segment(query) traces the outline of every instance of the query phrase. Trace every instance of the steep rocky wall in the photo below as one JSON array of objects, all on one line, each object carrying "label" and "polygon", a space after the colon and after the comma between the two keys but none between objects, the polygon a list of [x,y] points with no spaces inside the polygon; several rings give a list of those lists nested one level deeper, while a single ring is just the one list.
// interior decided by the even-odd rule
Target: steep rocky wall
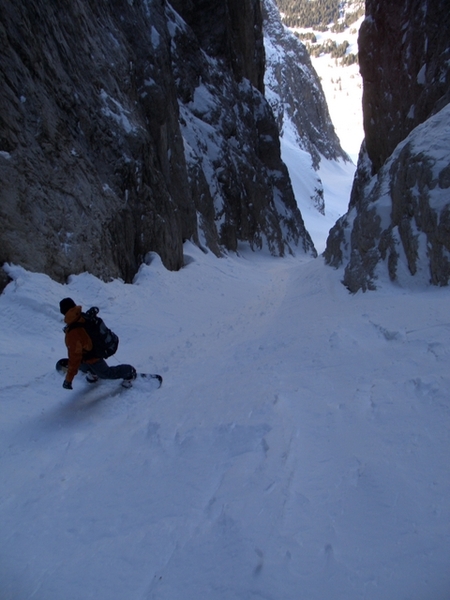
[{"label": "steep rocky wall", "polygon": [[335,267],[345,265],[344,282],[351,292],[376,288],[377,279],[387,277],[404,285],[413,285],[419,281],[439,285],[447,285],[450,277],[449,258],[450,246],[448,180],[450,157],[448,137],[450,90],[450,14],[447,3],[442,0],[405,0],[394,4],[384,0],[366,0],[366,19],[360,31],[359,43],[361,71],[364,85],[363,104],[365,137],[360,154],[348,211],[331,230],[324,255],[327,263]]},{"label": "steep rocky wall", "polygon": [[[185,154],[189,180],[201,227],[201,237],[205,245],[219,253],[221,246],[236,251],[241,241],[248,241],[253,249],[267,248],[272,254],[281,256],[298,250],[316,255],[297,206],[286,167],[281,161],[278,129],[270,107],[259,89],[246,78],[238,78],[233,69],[227,69],[227,54],[223,55],[215,48],[214,53],[206,54],[204,50],[205,40],[196,36],[191,28],[177,20],[176,13],[167,12],[171,18],[173,68],[179,96],[180,124],[185,144]],[[264,67],[263,55],[259,55],[258,71]],[[214,221],[210,217],[211,211],[215,216]]]},{"label": "steep rocky wall", "polygon": [[131,2],[37,0],[33,3],[4,1],[0,9],[1,61],[0,167],[1,187],[0,261],[12,261],[62,280],[69,274],[87,270],[104,277],[119,276],[130,281],[147,250],[158,250],[168,268],[176,269],[182,265],[182,240],[194,234],[196,228],[195,211],[185,191],[187,187],[182,138],[179,131],[176,89],[171,74],[170,36],[167,31],[164,7],[157,2],[133,6]]},{"label": "steep rocky wall", "polygon": [[[261,92],[264,68],[259,2],[255,0],[216,2],[193,1],[179,4],[192,28],[163,0],[37,0],[33,2],[4,0],[0,7],[0,102],[0,263],[13,262],[63,281],[68,275],[86,270],[101,277],[120,277],[130,282],[148,251],[156,251],[170,270],[183,266],[183,241],[189,238],[219,254],[224,250],[236,250],[240,241],[248,241],[255,249],[267,245],[273,253],[282,254],[299,246],[302,251],[315,252],[295,203],[286,169],[281,161],[276,126]],[[202,94],[205,83],[214,97],[222,90],[221,99],[213,111],[203,110]],[[221,152],[212,153],[212,142]]]},{"label": "steep rocky wall", "polygon": [[310,154],[314,168],[319,169],[321,156],[331,160],[350,160],[341,147],[330,117],[326,101],[319,78],[312,64],[307,50],[303,43],[283,25],[279,11],[274,0],[263,0],[262,9],[266,51],[266,95],[276,118],[279,131],[283,132],[285,121],[291,122],[296,133],[298,146]]},{"label": "steep rocky wall", "polygon": [[263,92],[265,60],[263,42],[261,8],[259,0],[174,0],[171,4],[187,23],[195,35],[201,48],[211,57],[223,59],[226,64],[230,65],[237,81],[247,78],[260,92]]},{"label": "steep rocky wall", "polygon": [[363,106],[365,141],[368,156],[372,163],[373,173],[377,173],[398,144],[417,126],[450,101],[449,90],[449,71],[450,51],[449,47],[450,13],[448,1],[442,0],[403,0],[396,2],[385,0],[366,0],[366,18],[359,31],[359,59],[363,84]]}]

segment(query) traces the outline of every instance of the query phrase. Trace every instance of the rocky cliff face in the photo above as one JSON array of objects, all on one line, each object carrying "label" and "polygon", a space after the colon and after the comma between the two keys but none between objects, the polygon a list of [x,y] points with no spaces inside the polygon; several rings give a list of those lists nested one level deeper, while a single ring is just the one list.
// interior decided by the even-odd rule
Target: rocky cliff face
[{"label": "rocky cliff face", "polygon": [[300,206],[314,206],[320,214],[325,215],[325,190],[319,174],[321,159],[351,161],[342,149],[330,117],[327,104],[318,75],[313,67],[308,51],[302,42],[282,23],[280,13],[274,0],[262,0],[262,9],[265,52],[266,50],[265,95],[275,116],[281,140],[282,155],[285,149],[292,147],[296,149],[298,157],[302,156],[302,164],[297,164],[295,169],[302,172],[302,188],[297,201]]},{"label": "rocky cliff face", "polygon": [[266,246],[276,255],[296,250],[315,253],[295,202],[287,173],[280,156],[276,124],[263,95],[264,56],[259,2],[254,0],[211,2],[174,2],[174,9],[163,0],[90,0],[18,2],[5,1],[0,8],[1,68],[0,104],[0,262],[14,262],[62,281],[70,274],[87,270],[103,278],[120,277],[129,282],[149,251],[156,251],[170,270],[183,266],[182,242],[188,238],[220,255],[225,250],[236,250],[240,241],[249,242],[255,249]]},{"label": "rocky cliff face", "polygon": [[360,155],[348,213],[340,219],[330,233],[325,254],[326,263],[336,267],[345,264],[344,284],[353,292],[375,288],[377,278],[387,274],[390,279],[408,285],[418,280],[437,285],[447,285],[450,277],[449,181],[450,149],[448,139],[450,88],[450,16],[447,3],[442,0],[404,0],[394,5],[387,0],[366,0],[366,19],[360,31],[359,43],[361,72],[364,86],[363,103],[365,139]]},{"label": "rocky cliff face", "polygon": [[280,133],[283,134],[286,121],[292,124],[291,130],[295,132],[297,145],[311,155],[313,167],[318,169],[321,156],[331,160],[350,160],[341,147],[330,117],[325,97],[318,76],[313,67],[306,47],[283,25],[278,8],[273,0],[263,0],[262,5],[266,53],[266,71],[265,75],[266,95],[274,113]]},{"label": "rocky cliff face", "polygon": [[178,124],[178,106],[175,86],[171,72],[170,38],[163,6],[159,3],[145,3],[138,7],[131,2],[91,2],[84,0],[61,2],[39,0],[35,2],[3,2],[1,9],[1,93],[0,150],[1,204],[0,261],[11,261],[61,280],[71,273],[87,270],[102,277],[119,276],[130,281],[147,250],[160,251],[168,268],[176,268],[182,265],[182,240],[195,234],[195,210],[186,194],[187,185],[182,140]]},{"label": "rocky cliff face", "polygon": [[448,3],[442,0],[403,0],[397,4],[384,0],[366,0],[366,18],[359,32],[359,54],[361,74],[364,82],[363,105],[365,140],[368,157],[371,161],[373,173],[377,173],[396,147],[415,128],[450,101],[449,78],[450,43],[449,39],[450,15]]},{"label": "rocky cliff face", "polygon": [[260,92],[264,92],[263,87],[265,60],[263,44],[261,8],[259,0],[247,0],[243,3],[239,0],[210,0],[206,1],[192,0],[175,0],[170,4],[182,17],[191,29],[201,47],[209,56],[224,60],[231,69],[237,82],[246,77]]},{"label": "rocky cliff face", "polygon": [[[305,228],[294,197],[287,170],[281,160],[278,130],[271,110],[263,95],[263,78],[265,66],[261,16],[258,2],[252,0],[244,11],[242,5],[233,0],[225,7],[223,2],[200,3],[208,9],[200,14],[190,6],[181,10],[188,21],[193,23],[194,30],[176,18],[176,13],[172,13],[173,23],[172,55],[180,109],[180,125],[184,141],[188,177],[199,218],[201,242],[219,254],[221,246],[236,251],[240,241],[248,241],[254,249],[267,248],[275,255],[281,255],[299,248],[301,252],[316,254],[311,240]],[[250,31],[242,16],[246,14],[253,24]],[[237,24],[232,33],[228,33],[230,20]],[[239,32],[246,38],[241,42]],[[206,21],[200,25],[202,15]]]}]

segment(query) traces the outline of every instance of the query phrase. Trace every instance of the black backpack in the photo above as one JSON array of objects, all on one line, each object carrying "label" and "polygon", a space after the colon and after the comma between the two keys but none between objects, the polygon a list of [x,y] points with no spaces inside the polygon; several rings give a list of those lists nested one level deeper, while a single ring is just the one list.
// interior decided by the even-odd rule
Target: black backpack
[{"label": "black backpack", "polygon": [[81,327],[85,329],[92,341],[93,347],[91,351],[83,354],[83,359],[98,358],[107,358],[113,355],[117,351],[119,343],[119,339],[117,335],[109,329],[101,318],[97,316],[99,309],[96,307],[92,307],[85,313],[80,314],[86,321],[82,323],[78,322],[69,325],[68,330]]}]

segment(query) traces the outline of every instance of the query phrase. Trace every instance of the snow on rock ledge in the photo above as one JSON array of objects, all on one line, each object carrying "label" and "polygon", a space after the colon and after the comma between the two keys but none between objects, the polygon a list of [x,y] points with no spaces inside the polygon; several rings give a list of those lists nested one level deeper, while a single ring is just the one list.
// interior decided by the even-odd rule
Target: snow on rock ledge
[{"label": "snow on rock ledge", "polygon": [[343,282],[351,292],[376,288],[376,281],[388,275],[390,280],[407,286],[419,283],[439,285],[447,285],[450,277],[450,152],[448,144],[450,136],[450,104],[414,130],[396,149],[377,175],[366,179],[361,190],[364,202],[352,207],[331,231],[325,255],[327,262],[336,266],[343,260],[347,263]]}]

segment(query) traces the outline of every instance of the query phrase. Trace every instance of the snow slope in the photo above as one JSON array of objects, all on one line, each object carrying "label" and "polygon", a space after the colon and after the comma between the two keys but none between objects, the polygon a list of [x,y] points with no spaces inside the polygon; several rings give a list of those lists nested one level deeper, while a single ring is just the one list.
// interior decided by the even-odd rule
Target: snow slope
[{"label": "snow slope", "polygon": [[[341,59],[334,59],[330,53],[323,53],[317,57],[311,54],[311,62],[321,81],[322,88],[326,99],[331,119],[342,147],[356,165],[361,144],[364,137],[362,107],[362,81],[358,64],[343,66]],[[345,42],[349,43],[346,54],[358,54],[358,32],[365,17],[361,17],[342,32],[332,32],[332,23],[327,31],[320,31],[310,28],[291,27],[291,31],[301,34],[313,34],[316,40],[312,46],[322,46],[328,42],[334,42],[339,46]],[[347,0],[341,3],[342,13],[354,13],[359,8],[361,3]],[[304,43],[307,47],[311,47],[311,42],[305,39]]]},{"label": "snow slope", "polygon": [[[284,132],[280,138],[281,156],[288,169],[295,197],[303,218],[305,226],[313,241],[319,255],[325,250],[329,231],[340,217],[347,212],[355,169],[355,165],[351,162],[340,160],[331,160],[321,157],[319,171],[314,171],[310,154],[300,148],[296,142],[292,122],[287,118],[284,123]],[[321,190],[323,194],[324,205],[323,212],[319,211],[313,199],[316,190]]]},{"label": "snow slope", "polygon": [[[179,273],[165,271],[158,257],[140,269],[134,284],[104,283],[87,274],[72,277],[66,286],[16,267],[8,268],[13,281],[0,297],[1,522],[0,600],[229,600],[259,598],[275,600],[445,600],[450,597],[449,356],[449,289],[419,289],[411,293],[388,284],[376,293],[349,295],[340,282],[342,274],[324,266],[322,259],[278,259],[241,250],[241,256],[218,259],[186,243],[186,267]],[[165,377],[162,389],[149,392],[143,383],[128,391],[106,381],[91,387],[78,375],[72,392],[65,390],[53,364],[65,353],[58,302],[68,294],[86,307],[94,304],[122,340],[115,361],[130,361],[140,370],[159,372]]]},{"label": "snow slope", "polygon": [[[364,137],[362,107],[362,80],[359,70],[359,65],[341,66],[340,61],[333,58],[328,54],[323,54],[318,57],[311,57],[312,63],[321,80],[322,88],[326,98],[331,118],[342,147],[349,155],[352,160],[356,165],[361,144]],[[319,44],[323,44],[328,39],[340,44],[347,40],[350,44],[346,54],[358,54],[357,39],[357,32],[363,20],[361,19],[348,30],[342,33],[322,32],[314,32]]]}]

